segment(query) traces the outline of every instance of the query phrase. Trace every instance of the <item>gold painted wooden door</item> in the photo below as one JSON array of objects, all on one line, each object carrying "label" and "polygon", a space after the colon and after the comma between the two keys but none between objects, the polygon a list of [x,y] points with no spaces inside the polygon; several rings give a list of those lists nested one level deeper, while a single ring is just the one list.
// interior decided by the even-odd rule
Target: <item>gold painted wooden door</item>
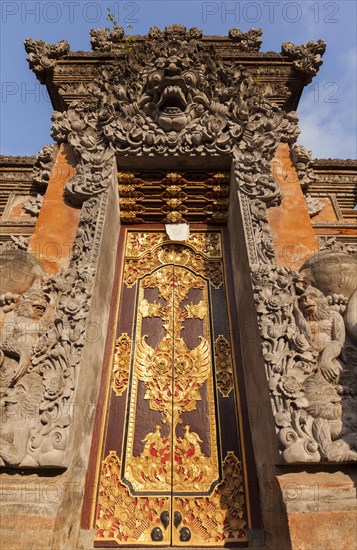
[{"label": "gold painted wooden door", "polygon": [[220,231],[193,232],[185,244],[170,242],[162,231],[128,231],[126,237],[121,302],[117,339],[114,352],[106,436],[104,441],[97,506],[96,545],[129,546],[222,546],[229,542],[243,542],[246,538],[247,518],[236,399],[235,393],[229,324],[226,301],[222,252],[222,236]]}]

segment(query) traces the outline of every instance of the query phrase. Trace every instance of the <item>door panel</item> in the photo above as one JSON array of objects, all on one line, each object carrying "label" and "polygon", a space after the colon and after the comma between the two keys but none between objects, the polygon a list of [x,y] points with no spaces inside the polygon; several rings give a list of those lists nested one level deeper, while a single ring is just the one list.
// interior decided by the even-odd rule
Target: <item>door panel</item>
[{"label": "door panel", "polygon": [[[246,540],[246,502],[238,424],[228,317],[224,281],[221,232],[194,232],[186,244],[171,243],[162,231],[127,231],[121,303],[113,365],[106,434],[103,443],[103,460],[99,472],[99,489],[97,507],[96,545],[127,546],[222,546],[229,542],[242,542]],[[132,296],[135,288],[135,304]]]}]

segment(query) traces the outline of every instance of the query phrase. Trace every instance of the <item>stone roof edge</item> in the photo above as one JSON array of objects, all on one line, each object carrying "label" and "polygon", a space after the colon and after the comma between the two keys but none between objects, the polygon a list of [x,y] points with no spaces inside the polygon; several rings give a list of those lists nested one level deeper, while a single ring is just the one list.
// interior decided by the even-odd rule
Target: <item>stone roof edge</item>
[{"label": "stone roof edge", "polygon": [[329,159],[323,158],[316,158],[312,160],[312,168],[321,168],[325,167],[328,168],[344,168],[357,169],[357,159],[351,159],[327,158]]},{"label": "stone roof edge", "polygon": [[36,159],[36,155],[30,156],[22,156],[18,155],[14,156],[10,155],[0,155],[0,166],[15,165],[29,165],[33,166],[33,163],[34,165]]}]

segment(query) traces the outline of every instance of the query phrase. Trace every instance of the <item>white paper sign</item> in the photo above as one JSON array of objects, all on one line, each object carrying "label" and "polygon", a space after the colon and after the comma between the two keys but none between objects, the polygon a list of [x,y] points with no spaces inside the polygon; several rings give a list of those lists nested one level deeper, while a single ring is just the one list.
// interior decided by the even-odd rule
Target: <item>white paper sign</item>
[{"label": "white paper sign", "polygon": [[165,226],[167,235],[169,236],[170,240],[177,241],[185,241],[189,239],[190,234],[189,225],[184,223],[180,223],[182,224],[166,224]]}]

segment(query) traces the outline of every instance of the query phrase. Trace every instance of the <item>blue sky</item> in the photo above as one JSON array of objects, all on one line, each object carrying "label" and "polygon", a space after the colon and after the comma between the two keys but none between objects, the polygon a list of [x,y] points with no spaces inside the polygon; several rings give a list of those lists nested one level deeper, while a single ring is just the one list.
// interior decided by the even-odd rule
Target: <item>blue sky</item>
[{"label": "blue sky", "polygon": [[0,149],[2,154],[17,155],[34,155],[46,143],[51,143],[50,132],[52,107],[44,87],[40,85],[28,67],[23,42],[26,38],[42,39],[54,43],[61,39],[69,40],[71,51],[90,50],[90,28],[106,27],[107,6],[112,9],[120,26],[133,25],[128,34],[146,34],[149,28],[155,25],[162,28],[174,23],[181,23],[188,27],[197,26],[207,35],[226,35],[229,28],[237,27],[244,31],[259,27],[263,28],[263,42],[261,51],[280,51],[282,42],[289,41],[299,44],[322,37],[327,43],[327,50],[324,56],[324,63],[312,84],[305,88],[298,110],[301,130],[300,142],[312,151],[314,158],[357,158],[356,135],[356,55],[357,47],[356,2],[352,0],[326,1],[259,1],[143,0],[139,1],[113,0],[61,0],[13,1],[1,0],[1,47],[0,62],[1,90],[1,122]]}]

